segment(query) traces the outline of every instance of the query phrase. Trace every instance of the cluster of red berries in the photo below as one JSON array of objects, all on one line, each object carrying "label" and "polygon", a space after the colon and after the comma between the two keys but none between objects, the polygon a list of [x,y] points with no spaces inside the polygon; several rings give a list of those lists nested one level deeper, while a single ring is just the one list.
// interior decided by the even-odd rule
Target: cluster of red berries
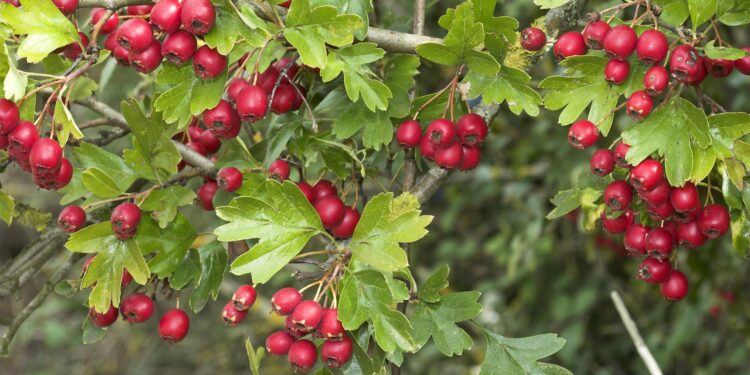
[{"label": "cluster of red berries", "polygon": [[338,368],[347,363],[351,358],[353,350],[353,345],[338,317],[338,310],[334,308],[323,308],[318,302],[311,300],[303,300],[300,292],[293,288],[283,288],[276,292],[271,299],[273,311],[282,316],[286,316],[285,329],[271,334],[266,338],[266,350],[273,355],[286,355],[290,365],[296,371],[308,372],[317,362],[318,348],[312,340],[303,338],[309,335],[314,339],[325,339],[320,348],[321,360],[332,368]]},{"label": "cluster of red berries", "polygon": [[446,169],[459,169],[463,171],[473,170],[479,164],[481,155],[480,147],[488,133],[488,126],[482,117],[476,114],[471,113],[462,116],[456,124],[446,119],[438,119],[433,121],[428,125],[423,134],[421,124],[415,120],[407,120],[401,123],[396,132],[396,140],[403,148],[412,149],[418,146],[421,154],[425,158],[433,161],[439,166]]},{"label": "cluster of red berries", "polygon": [[356,207],[346,206],[342,199],[338,195],[337,187],[329,180],[322,179],[312,186],[304,181],[300,181],[297,185],[307,199],[314,207],[319,216],[324,227],[337,238],[348,238],[352,236],[357,225],[360,219],[360,214]]},{"label": "cluster of red berries", "polygon": [[255,288],[250,285],[241,285],[234,292],[231,300],[223,308],[221,317],[227,326],[234,327],[246,318],[249,310],[256,301],[257,295]]},{"label": "cluster of red berries", "polygon": [[31,122],[20,120],[18,107],[11,101],[4,99],[0,99],[0,149],[7,150],[10,157],[23,170],[32,173],[35,184],[44,189],[57,190],[67,185],[71,180],[73,171],[72,164],[63,155],[63,150],[58,142],[50,138],[41,138],[37,127]]}]

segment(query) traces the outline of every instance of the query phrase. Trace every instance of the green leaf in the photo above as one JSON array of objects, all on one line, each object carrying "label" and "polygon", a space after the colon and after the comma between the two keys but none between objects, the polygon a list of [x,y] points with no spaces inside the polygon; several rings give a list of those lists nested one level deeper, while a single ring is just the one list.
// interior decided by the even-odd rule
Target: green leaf
[{"label": "green leaf", "polygon": [[28,83],[28,74],[17,69],[14,62],[8,53],[6,45],[3,43],[1,47],[4,57],[0,57],[1,58],[7,58],[8,69],[5,73],[5,78],[3,82],[3,87],[4,97],[12,101],[18,101],[22,99],[25,94]]},{"label": "green leaf", "polygon": [[84,187],[93,194],[98,197],[105,198],[114,198],[124,193],[125,189],[121,188],[117,183],[108,173],[98,168],[89,168],[84,171],[81,179]]},{"label": "green leaf", "polygon": [[15,208],[14,218],[17,223],[28,226],[33,227],[37,232],[41,233],[46,231],[52,216],[50,212],[44,212],[24,204],[17,204]]},{"label": "green leaf", "polygon": [[535,90],[530,87],[531,77],[523,71],[505,66],[503,66],[497,76],[491,77],[470,72],[466,77],[466,81],[470,82],[471,88],[469,93],[470,97],[474,98],[482,96],[482,102],[486,104],[499,104],[507,101],[508,105],[512,112],[518,115],[524,111],[531,116],[537,116],[539,113],[539,107],[542,103],[542,98]]},{"label": "green leaf", "polygon": [[260,367],[260,363],[265,355],[265,348],[261,346],[256,351],[253,347],[249,336],[245,341],[245,346],[246,352],[248,356],[250,370],[253,375],[261,375]]},{"label": "green leaf", "polygon": [[69,280],[63,280],[57,283],[54,288],[54,292],[59,295],[65,298],[72,298],[78,292],[80,280],[73,280],[67,279]]},{"label": "green leaf", "polygon": [[379,110],[374,114],[362,104],[354,104],[346,107],[343,113],[335,119],[332,125],[333,134],[340,140],[349,139],[364,128],[363,139],[363,146],[377,150],[380,150],[382,145],[386,145],[391,142],[393,135],[393,125],[387,113]]},{"label": "green leaf", "polygon": [[480,296],[479,292],[472,291],[447,294],[441,297],[439,301],[434,303],[422,302],[417,305],[413,313],[411,320],[414,330],[414,338],[417,346],[421,347],[432,337],[438,349],[445,355],[451,357],[455,354],[460,354],[465,350],[471,348],[473,341],[470,335],[455,324],[475,318],[482,311],[482,307],[477,301]]},{"label": "green leaf", "polygon": [[487,342],[487,350],[480,371],[480,375],[538,374],[545,373],[544,365],[536,361],[558,352],[565,345],[565,340],[553,334],[546,334],[522,338],[508,338],[485,330]]},{"label": "green leaf", "polygon": [[255,238],[259,239],[258,243],[245,253],[241,255],[232,263],[231,272],[238,275],[251,274],[255,283],[263,283],[267,281],[300,252],[310,238],[324,230],[316,212],[296,185],[290,182],[280,183],[270,180],[265,183],[266,195],[263,200],[253,197],[241,196],[232,200],[228,206],[218,207],[216,211],[217,216],[230,223],[217,227],[214,232],[220,241],[235,241]]},{"label": "green leaf", "polygon": [[74,119],[67,106],[62,103],[62,101],[56,101],[53,118],[53,123],[56,128],[56,132],[57,138],[61,146],[65,146],[70,136],[72,135],[74,139],[78,140],[84,138],[83,134],[76,124]]},{"label": "green leaf", "polygon": [[360,220],[354,232],[350,246],[353,261],[361,262],[383,271],[395,271],[408,265],[406,254],[399,244],[415,242],[427,234],[426,226],[433,220],[432,216],[422,215],[418,209],[411,207],[407,209],[399,209],[398,202],[404,198],[394,199],[393,193],[381,193],[371,199],[365,207]]},{"label": "green leaf", "polygon": [[717,10],[716,14],[719,19],[719,21],[728,26],[738,26],[750,23],[750,2],[743,0],[723,0],[717,2]]},{"label": "green leaf", "polygon": [[386,61],[385,68],[384,82],[391,92],[393,96],[388,105],[388,116],[394,118],[402,118],[406,116],[410,113],[410,91],[415,85],[414,77],[419,73],[420,60],[417,56],[404,54],[397,54],[389,57]]},{"label": "green leaf", "polygon": [[452,49],[453,52],[461,59],[465,59],[469,51],[480,46],[484,41],[484,31],[483,24],[475,21],[474,11],[472,2],[465,2],[456,7],[454,11],[448,33],[444,39],[444,44]]},{"label": "green leaf", "polygon": [[469,50],[466,54],[464,59],[469,70],[481,74],[488,76],[493,76],[497,74],[501,67],[497,60],[493,56],[486,52],[473,50]]},{"label": "green leaf", "polygon": [[723,59],[734,60],[739,59],[745,56],[746,52],[744,50],[736,48],[715,46],[715,40],[712,40],[704,45],[704,51],[707,57],[713,59]]},{"label": "green leaf", "polygon": [[188,220],[180,213],[177,213],[167,226],[163,227],[157,226],[155,222],[149,219],[143,219],[139,225],[138,232],[135,238],[144,253],[151,253],[155,251],[156,255],[148,261],[149,269],[160,278],[164,278],[175,271],[196,238],[196,234],[195,230]]},{"label": "green leaf", "polygon": [[431,275],[418,290],[418,296],[420,300],[431,303],[438,302],[440,299],[440,292],[449,286],[447,278],[449,274],[450,268],[447,264],[445,264]]},{"label": "green leaf", "polygon": [[186,127],[194,116],[200,115],[204,110],[214,108],[221,99],[223,93],[227,75],[226,69],[218,76],[212,79],[203,80],[195,75],[191,64],[185,64],[181,66],[166,63],[161,65],[156,74],[156,82],[162,84],[175,84],[156,99],[154,106],[157,111],[162,112],[164,121],[171,124],[176,123],[182,128]]},{"label": "green leaf", "polygon": [[373,11],[372,0],[311,0],[309,4],[313,7],[324,5],[331,5],[335,6],[340,14],[353,14],[359,16],[362,20],[362,26],[354,32],[354,36],[359,40],[363,40],[367,34],[369,22],[369,13]]},{"label": "green leaf", "polygon": [[558,7],[566,4],[572,0],[534,0],[534,3],[542,9],[549,9]]},{"label": "green leaf", "polygon": [[172,186],[165,188],[156,190],[149,194],[141,205],[142,210],[150,212],[152,217],[158,221],[159,227],[163,229],[174,220],[178,212],[178,207],[191,205],[196,198],[196,194],[193,190],[180,186]]},{"label": "green leaf", "polygon": [[176,290],[181,290],[189,285],[189,283],[199,277],[201,272],[200,257],[196,249],[190,248],[187,252],[172,275],[169,277],[170,287]]},{"label": "green leaf", "polygon": [[451,48],[442,44],[429,42],[417,45],[416,50],[417,54],[426,59],[435,63],[445,65],[457,65],[461,60],[461,56],[457,55]]},{"label": "green leaf", "polygon": [[104,328],[98,327],[91,323],[90,319],[87,314],[82,327],[82,342],[86,345],[95,343],[99,341],[105,337],[108,331],[108,328]]},{"label": "green leaf", "polygon": [[321,71],[321,77],[324,82],[329,82],[343,73],[346,92],[353,103],[357,102],[361,96],[368,109],[372,112],[376,109],[387,110],[388,99],[393,97],[391,91],[383,82],[370,78],[374,75],[367,65],[384,57],[385,51],[379,48],[373,43],[359,43],[331,51],[328,56],[328,63]]},{"label": "green leaf", "polygon": [[148,118],[134,100],[121,102],[121,110],[134,136],[133,143],[134,149],[124,151],[124,159],[133,170],[138,170],[141,176],[153,181],[162,181],[177,173],[177,166],[181,158],[171,139],[174,129],[167,125],[159,114],[154,112]]},{"label": "green leaf", "polygon": [[1,190],[0,191],[0,219],[6,223],[9,227],[12,223],[12,221],[15,214],[15,202],[13,198],[9,195]]},{"label": "green leaf", "polygon": [[[229,0],[213,1],[215,12],[215,22],[213,28],[204,37],[205,42],[209,47],[214,48],[223,55],[229,55],[235,45],[240,38],[248,39],[254,41],[257,39],[268,39],[272,36],[267,33],[250,32],[234,9]],[[267,26],[263,23],[264,28]]]},{"label": "green leaf", "polygon": [[686,100],[676,96],[641,122],[633,125],[622,134],[624,142],[632,146],[627,155],[627,161],[635,166],[655,152],[664,157],[666,174],[671,186],[681,186],[690,178],[694,163],[694,159],[690,143],[694,143],[702,149],[705,149],[711,145],[711,137],[709,131],[707,119],[705,113]]},{"label": "green leaf", "polygon": [[605,187],[608,183],[606,179],[593,176],[586,171],[581,177],[573,189],[558,192],[551,201],[556,207],[545,217],[549,220],[557,219],[565,215],[579,207],[592,207],[601,196]]},{"label": "green leaf", "polygon": [[189,300],[189,304],[192,311],[196,313],[200,312],[206,304],[210,296],[214,301],[218,298],[219,290],[223,277],[227,267],[227,254],[221,243],[214,241],[198,249],[200,260],[201,270],[200,275],[192,292]]},{"label": "green leaf", "polygon": [[730,113],[724,113],[708,116],[708,119],[712,141],[712,145],[717,155],[723,158],[728,158],[734,156],[734,146],[736,141],[745,135],[750,134],[750,114],[742,112],[734,112]]},{"label": "green leaf", "polygon": [[684,23],[690,15],[686,0],[654,0],[654,2],[662,7],[662,13],[659,18],[673,25],[679,25]]},{"label": "green leaf", "polygon": [[693,30],[696,30],[698,26],[702,25],[704,23],[716,14],[717,0],[687,0],[690,14],[692,22],[692,26]]},{"label": "green leaf", "polygon": [[137,173],[130,169],[127,165],[121,158],[94,145],[89,143],[81,143],[79,146],[73,149],[73,153],[76,158],[86,169],[95,168],[101,171],[105,171],[110,180],[114,182],[117,187],[120,191],[126,191],[137,178]]},{"label": "green leaf", "polygon": [[17,50],[18,57],[25,57],[30,64],[39,62],[55,50],[74,42],[79,42],[78,34],[75,27],[57,8],[50,0],[21,0],[22,8],[7,6],[0,8],[0,22],[8,25],[13,28],[15,34],[26,35]]}]

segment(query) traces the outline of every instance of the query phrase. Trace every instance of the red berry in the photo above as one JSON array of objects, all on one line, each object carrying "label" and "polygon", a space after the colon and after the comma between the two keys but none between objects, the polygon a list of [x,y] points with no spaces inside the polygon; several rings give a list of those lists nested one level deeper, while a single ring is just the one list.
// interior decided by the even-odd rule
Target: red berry
[{"label": "red berry", "polygon": [[614,157],[615,163],[618,167],[627,168],[631,165],[626,161],[626,155],[630,148],[630,146],[622,142],[618,142],[613,153]]},{"label": "red berry", "polygon": [[221,145],[221,141],[213,131],[207,129],[202,131],[199,135],[196,140],[202,144],[206,150],[206,153],[209,155],[216,153],[220,149]]},{"label": "red berry", "polygon": [[308,340],[300,340],[293,343],[290,347],[288,353],[288,360],[294,371],[305,372],[310,370],[314,366],[317,359],[317,349],[314,343]]},{"label": "red berry", "polygon": [[8,136],[6,135],[0,135],[0,150],[6,150],[9,144]]},{"label": "red berry", "polygon": [[206,127],[210,130],[218,134],[223,134],[230,128],[234,127],[234,123],[239,123],[239,119],[237,114],[232,107],[230,103],[222,99],[214,108],[204,111],[202,119]]},{"label": "red berry", "polygon": [[671,75],[681,82],[693,81],[700,73],[701,66],[702,66],[700,58],[695,48],[689,45],[680,45],[672,50],[670,57],[670,69]]},{"label": "red berry", "polygon": [[316,328],[320,322],[323,316],[323,310],[318,302],[310,300],[304,300],[297,305],[291,315],[292,321],[295,325],[300,327],[306,331],[310,331]]},{"label": "red berry", "polygon": [[268,169],[269,177],[280,181],[284,181],[289,179],[290,173],[290,166],[287,161],[282,159],[278,159],[271,163]]},{"label": "red berry", "polygon": [[580,55],[585,55],[587,52],[587,46],[581,33],[573,31],[562,34],[555,43],[553,49],[554,54],[558,59],[562,59],[573,56]]},{"label": "red berry", "polygon": [[62,157],[61,166],[59,171],[54,181],[50,183],[49,188],[53,190],[57,190],[62,188],[68,185],[72,178],[73,170],[72,164],[66,159]]},{"label": "red berry", "polygon": [[233,167],[226,167],[219,171],[217,175],[217,182],[219,187],[224,191],[229,192],[233,192],[240,188],[243,182],[243,176],[241,172],[237,168]]},{"label": "red berry", "polygon": [[682,272],[676,270],[672,270],[665,280],[661,283],[660,288],[661,293],[666,299],[676,301],[682,300],[688,294],[689,284],[688,280]]},{"label": "red berry", "polygon": [[702,56],[698,56],[698,65],[696,70],[695,75],[691,76],[684,80],[685,83],[693,86],[697,86],[701,84],[705,79],[708,75],[708,72],[706,58]]},{"label": "red berry", "polygon": [[191,59],[195,55],[197,48],[197,42],[195,36],[183,30],[177,30],[166,37],[163,44],[161,46],[161,55],[170,62],[176,65],[180,65]]},{"label": "red berry", "polygon": [[443,168],[448,169],[454,169],[461,165],[463,154],[463,146],[459,143],[454,143],[449,146],[445,148],[438,148],[435,152],[435,161],[437,165]]},{"label": "red berry", "polygon": [[304,181],[300,181],[297,185],[300,190],[308,201],[313,204],[315,198],[315,194],[312,186],[311,186],[307,183]]},{"label": "red berry", "polygon": [[606,66],[604,71],[605,79],[606,80],[616,85],[622,84],[628,77],[630,70],[630,65],[628,61],[623,61],[615,59],[610,59]]},{"label": "red berry", "polygon": [[63,55],[70,60],[74,60],[78,58],[82,53],[84,48],[89,45],[89,40],[87,36],[80,32],[78,34],[80,41],[76,41],[64,47],[63,51]]},{"label": "red berry", "polygon": [[289,84],[282,84],[277,87],[276,91],[273,96],[271,103],[271,108],[274,113],[279,114],[287,113],[293,109],[295,101],[297,94],[296,90]]},{"label": "red berry", "polygon": [[303,326],[299,326],[293,323],[291,316],[292,315],[288,315],[285,320],[285,329],[289,334],[298,339],[307,335],[312,331],[307,329],[306,330]]},{"label": "red berry", "polygon": [[79,0],[52,0],[53,4],[65,15],[73,15],[79,4]]},{"label": "red berry", "polygon": [[285,77],[283,77],[281,82],[285,84],[291,84],[291,80],[295,78],[299,71],[300,66],[294,62],[288,57],[283,57],[271,65],[272,67],[280,73],[289,66],[286,72]]},{"label": "red berry", "polygon": [[23,169],[27,171],[31,171],[31,166],[29,162],[29,156],[32,147],[39,138],[39,134],[37,129],[33,123],[26,121],[19,121],[17,125],[9,135],[8,138],[8,153],[19,165]]},{"label": "red berry", "polygon": [[726,59],[705,59],[706,66],[708,73],[717,78],[723,78],[729,76],[732,72],[734,68],[734,61]]},{"label": "red berry", "polygon": [[734,61],[734,67],[743,74],[746,75],[750,75],[750,57],[747,53],[750,53],[750,48],[741,48],[746,52],[745,56],[741,58]]},{"label": "red berry", "polygon": [[332,229],[332,234],[338,238],[350,238],[354,232],[360,218],[359,212],[355,208],[347,207],[346,206],[343,219],[339,225]]},{"label": "red berry", "polygon": [[268,103],[268,96],[262,88],[256,85],[250,85],[241,90],[236,101],[236,107],[239,114],[243,119],[254,122],[263,118],[266,116]]},{"label": "red berry", "polygon": [[476,147],[482,144],[488,133],[488,128],[486,123],[482,117],[476,114],[472,113],[463,116],[458,120],[457,127],[458,137],[462,145],[470,147]]},{"label": "red berry", "polygon": [[120,308],[120,312],[124,319],[131,323],[141,323],[146,321],[152,316],[154,309],[154,301],[143,293],[133,293],[123,299]]},{"label": "red berry", "polygon": [[286,355],[289,351],[289,349],[295,341],[294,337],[293,337],[288,333],[284,331],[277,331],[268,336],[265,341],[266,349],[270,354],[275,355]]},{"label": "red berry", "polygon": [[663,66],[659,65],[655,65],[648,70],[645,75],[643,81],[646,92],[653,96],[660,94],[668,87],[669,83],[669,75],[667,71]]},{"label": "red berry", "polygon": [[435,150],[436,152],[436,147],[433,143],[429,138],[425,136],[420,141],[419,146],[420,154],[426,159],[430,160],[434,160]]},{"label": "red berry", "polygon": [[107,327],[113,324],[117,320],[118,314],[118,310],[111,304],[106,312],[99,312],[92,306],[89,311],[89,318],[91,323],[95,326],[101,328]]},{"label": "red berry", "polygon": [[352,358],[353,348],[352,340],[346,335],[341,341],[334,341],[328,340],[323,343],[321,349],[321,360],[327,364],[329,368],[338,368],[343,366]]},{"label": "red berry", "polygon": [[611,209],[615,211],[622,211],[629,207],[632,201],[632,188],[624,180],[615,180],[606,187],[603,194],[605,204]]},{"label": "red berry", "polygon": [[124,269],[122,274],[121,283],[121,287],[124,288],[128,286],[132,281],[133,279],[131,274],[125,269]]},{"label": "red berry", "polygon": [[131,55],[131,63],[139,73],[147,74],[155,70],[161,63],[163,58],[161,50],[162,50],[162,46],[158,40],[154,40],[151,46],[140,52]]},{"label": "red berry", "polygon": [[674,240],[672,234],[664,228],[652,228],[646,235],[646,252],[650,255],[657,258],[662,259],[668,258],[672,251],[674,246]]},{"label": "red berry", "polygon": [[278,5],[285,8],[289,8],[291,4],[292,0],[288,0],[280,4]]},{"label": "red berry", "polygon": [[335,308],[330,308],[328,309],[324,309],[322,318],[318,330],[321,337],[327,340],[341,340],[345,334],[345,330],[342,324],[338,318],[338,310]]},{"label": "red berry", "polygon": [[624,246],[631,254],[636,255],[646,255],[646,236],[650,229],[640,224],[634,224],[628,227],[624,235]]},{"label": "red berry", "polygon": [[215,10],[210,0],[184,0],[181,15],[182,26],[189,32],[198,36],[207,34],[213,27],[215,20]]},{"label": "red berry", "polygon": [[689,212],[697,209],[701,206],[700,200],[696,186],[692,182],[688,182],[682,187],[677,187],[672,189],[670,199],[671,199],[671,203],[674,209],[679,212]]},{"label": "red berry", "polygon": [[227,87],[227,95],[231,103],[237,102],[236,101],[239,96],[239,93],[246,87],[250,86],[250,83],[246,80],[242,78],[234,78]]},{"label": "red berry", "polygon": [[202,79],[204,80],[216,77],[224,71],[227,62],[226,57],[218,52],[217,50],[204,45],[198,49],[194,56],[193,65],[195,73]]},{"label": "red berry", "polygon": [[651,284],[657,284],[666,280],[672,271],[672,267],[669,261],[663,260],[653,257],[646,257],[640,265],[638,271],[639,275],[639,279],[643,280]]},{"label": "red berry", "polygon": [[598,139],[599,132],[595,125],[591,122],[587,120],[579,120],[570,126],[568,133],[568,143],[575,148],[580,149],[587,148],[595,144]]},{"label": "red berry", "polygon": [[57,222],[60,229],[68,233],[72,233],[78,231],[85,224],[86,218],[86,214],[84,210],[79,206],[66,206],[59,214]]},{"label": "red berry", "polygon": [[337,196],[338,193],[336,188],[332,182],[328,180],[319,180],[313,187],[314,199],[312,200],[316,201],[320,200],[325,197],[330,196]]},{"label": "red berry", "polygon": [[537,51],[543,48],[546,43],[546,34],[541,29],[533,27],[525,28],[521,33],[521,44],[524,49],[531,51]]},{"label": "red berry", "polygon": [[606,217],[606,212],[602,212],[601,217],[603,227],[605,231],[611,234],[617,234],[624,233],[627,229],[633,222],[633,214],[630,208],[623,213],[616,217],[612,218]]},{"label": "red berry", "polygon": [[669,43],[665,35],[660,31],[651,29],[643,32],[638,39],[636,49],[638,59],[650,64],[656,64],[662,61],[667,55],[669,51]]},{"label": "red berry", "polygon": [[617,25],[608,32],[603,41],[603,47],[608,56],[625,61],[634,51],[636,47],[638,37],[634,30],[626,25]]},{"label": "red berry", "polygon": [[63,152],[58,142],[48,138],[43,138],[36,141],[31,148],[29,155],[29,162],[31,166],[32,172],[35,176],[39,176],[48,179],[53,179],[57,177],[61,167]]},{"label": "red berry", "polygon": [[139,18],[131,18],[126,21],[118,28],[116,33],[118,44],[132,54],[140,52],[152,45],[154,39],[151,28],[148,22]]},{"label": "red berry", "polygon": [[118,44],[113,51],[113,55],[117,62],[121,65],[126,66],[130,66],[130,59],[131,53],[127,50]]},{"label": "red berry", "polygon": [[418,121],[414,120],[406,120],[400,124],[397,130],[396,135],[396,139],[399,144],[404,148],[409,149],[416,147],[420,143],[422,136],[422,130],[421,126]]},{"label": "red berry", "polygon": [[228,302],[223,308],[221,317],[224,322],[227,326],[233,327],[235,326],[245,319],[248,313],[247,310],[242,311],[238,310],[232,302]]},{"label": "red berry", "polygon": [[113,231],[118,238],[122,240],[126,240],[132,237],[137,230],[141,217],[141,212],[138,206],[132,203],[127,202],[119,205],[112,211],[111,220]]},{"label": "red berry", "polygon": [[287,287],[279,290],[273,295],[271,300],[273,311],[283,316],[291,314],[302,300],[302,296],[296,289]]},{"label": "red berry", "polygon": [[644,91],[635,91],[629,98],[627,102],[626,110],[628,115],[635,121],[641,121],[645,118],[651,113],[653,106],[653,101],[651,97]]},{"label": "red berry", "polygon": [[6,135],[10,133],[17,125],[20,119],[19,110],[15,103],[9,100],[0,97],[0,135]]},{"label": "red berry", "polygon": [[163,340],[172,343],[178,342],[184,339],[188,332],[190,324],[188,315],[182,310],[178,308],[173,308],[164,313],[160,319],[158,326],[158,331]]},{"label": "red berry", "polygon": [[690,249],[695,248],[702,246],[705,242],[706,238],[701,232],[697,221],[693,221],[688,223],[682,223],[677,225],[676,234],[676,240],[678,245],[683,246]]},{"label": "red berry", "polygon": [[204,210],[209,211],[214,210],[213,199],[218,189],[218,184],[212,181],[208,181],[203,184],[197,191],[196,193],[201,206]]},{"label": "red berry", "polygon": [[593,174],[600,176],[605,176],[609,174],[614,170],[615,162],[614,156],[613,152],[607,149],[598,149],[592,156],[590,160],[590,169]]},{"label": "red berry", "polygon": [[456,136],[456,126],[450,120],[444,119],[438,119],[431,122],[427,127],[425,137],[431,141],[437,148],[445,148],[453,144]]},{"label": "red berry", "polygon": [[154,6],[152,5],[138,5],[134,6],[128,6],[126,9],[127,14],[131,16],[142,16],[149,15],[151,12]]},{"label": "red berry", "polygon": [[266,94],[270,95],[272,92],[274,86],[280,75],[279,71],[272,66],[270,66],[263,72],[259,74],[256,73],[255,84],[263,89]]},{"label": "red berry", "polygon": [[[119,18],[117,13],[113,13],[103,24],[100,29],[100,33],[107,34],[112,32],[116,30],[119,23]],[[91,13],[91,25],[96,25],[107,10],[108,9],[102,8],[94,8]]]},{"label": "red berry", "polygon": [[21,5],[19,0],[1,0],[0,2],[7,3],[17,8],[18,7],[22,6]]},{"label": "red berry", "polygon": [[669,202],[666,202],[660,205],[647,205],[648,212],[654,219],[660,221],[667,220],[671,218],[674,212],[673,208]]},{"label": "red berry", "polygon": [[320,199],[317,199],[314,206],[319,215],[324,227],[328,229],[333,229],[341,223],[344,217],[345,209],[344,203],[336,196],[327,196]]},{"label": "red berry", "polygon": [[664,168],[661,163],[656,160],[648,158],[644,160],[631,170],[630,181],[637,190],[650,190],[658,186],[663,180]]},{"label": "red berry", "polygon": [[462,159],[459,168],[462,171],[469,171],[475,169],[478,165],[480,161],[481,157],[481,150],[478,148],[462,146]]},{"label": "red berry", "polygon": [[587,25],[584,29],[582,33],[583,38],[587,46],[592,49],[598,50],[603,48],[603,43],[606,36],[610,30],[610,26],[605,22],[601,21],[597,21]]},{"label": "red berry", "polygon": [[665,203],[670,197],[672,189],[667,181],[662,181],[657,187],[651,190],[643,191],[639,191],[640,196],[648,205],[655,206],[659,206]]},{"label": "red berry", "polygon": [[176,32],[179,28],[181,24],[181,20],[182,4],[177,0],[160,0],[154,5],[150,15],[150,21],[154,26],[154,30],[170,34]]},{"label": "red berry", "polygon": [[703,235],[710,239],[715,239],[722,236],[728,231],[730,223],[730,218],[729,213],[726,207],[720,204],[710,204],[705,207],[697,219],[699,229]]},{"label": "red berry", "polygon": [[240,311],[244,311],[247,310],[255,303],[257,295],[255,288],[251,285],[242,285],[236,289],[232,297],[232,302],[235,308]]}]

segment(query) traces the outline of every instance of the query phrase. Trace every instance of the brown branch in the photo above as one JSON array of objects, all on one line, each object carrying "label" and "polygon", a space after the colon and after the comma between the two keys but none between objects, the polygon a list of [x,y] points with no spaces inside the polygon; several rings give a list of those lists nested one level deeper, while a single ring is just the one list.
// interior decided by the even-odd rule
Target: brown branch
[{"label": "brown branch", "polygon": [[135,5],[149,5],[154,3],[154,1],[148,0],[80,0],[79,3],[78,8],[90,8],[101,7],[111,9],[116,9],[128,6]]}]

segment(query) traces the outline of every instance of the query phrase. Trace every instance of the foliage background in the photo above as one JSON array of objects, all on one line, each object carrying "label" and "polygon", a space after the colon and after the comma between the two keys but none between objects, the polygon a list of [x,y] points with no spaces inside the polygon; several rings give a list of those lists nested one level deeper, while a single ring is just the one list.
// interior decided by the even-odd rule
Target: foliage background
[{"label": "foliage background", "polygon": [[[553,361],[578,374],[640,374],[646,372],[608,296],[611,289],[620,290],[647,343],[666,374],[724,374],[747,373],[750,337],[747,260],[736,255],[726,239],[679,258],[691,282],[691,296],[678,304],[663,301],[656,288],[634,280],[638,261],[621,256],[593,233],[583,233],[582,218],[568,218],[549,223],[544,217],[551,207],[548,200],[559,190],[571,187],[577,175],[588,169],[589,152],[574,151],[565,141],[567,129],[556,125],[556,114],[543,111],[538,118],[512,115],[505,107],[493,123],[480,168],[470,174],[456,174],[424,208],[425,214],[436,215],[429,236],[412,248],[416,277],[423,279],[442,264],[451,264],[451,289],[481,291],[485,310],[478,319],[489,329],[510,337],[557,331],[568,343]],[[246,321],[237,328],[225,329],[219,318],[222,302],[213,302],[198,316],[192,316],[190,333],[185,341],[171,347],[156,335],[157,318],[133,328],[123,323],[114,324],[106,338],[93,346],[82,345],[80,326],[86,314],[83,293],[70,300],[53,294],[23,327],[14,343],[10,359],[0,359],[1,372],[11,374],[182,374],[247,373],[243,340],[248,335],[259,346],[266,335],[282,326],[282,320],[269,314],[268,296],[286,280],[277,278],[260,289],[261,298]],[[404,374],[469,374],[481,360],[483,339],[477,338],[473,350],[458,358],[444,358],[431,343],[417,355],[407,356]],[[34,190],[31,178],[12,166],[0,178],[3,187],[14,197],[56,217],[58,209],[56,193]],[[750,112],[749,78],[735,73],[719,85],[708,80],[703,89],[730,110]],[[412,1],[377,0],[372,25],[410,32]],[[113,106],[134,93],[137,77],[133,70],[119,69],[96,95]],[[0,263],[8,259],[38,235],[31,229],[16,223],[10,228],[0,223]],[[498,12],[518,18],[523,27],[544,14],[529,0],[500,2]],[[449,80],[452,72],[424,61],[418,79],[421,93],[433,92]],[[426,35],[442,36],[436,19],[459,1],[432,1],[428,3]],[[14,315],[41,285],[41,281],[0,304],[0,318]],[[195,206],[183,210],[198,230],[208,231],[218,225]],[[554,73],[558,68],[548,53],[531,74],[537,80]],[[283,358],[264,359],[264,368],[270,375],[290,372]],[[218,301],[227,299],[241,280],[228,274]],[[735,45],[750,45],[750,33],[741,28],[732,32]],[[720,299],[719,291],[734,291],[737,302],[730,305]],[[602,9],[616,2],[595,1],[588,6]],[[722,310],[716,317],[708,312],[714,304]],[[619,117],[614,126],[625,127],[629,122]],[[171,306],[159,305],[162,312]]]}]

